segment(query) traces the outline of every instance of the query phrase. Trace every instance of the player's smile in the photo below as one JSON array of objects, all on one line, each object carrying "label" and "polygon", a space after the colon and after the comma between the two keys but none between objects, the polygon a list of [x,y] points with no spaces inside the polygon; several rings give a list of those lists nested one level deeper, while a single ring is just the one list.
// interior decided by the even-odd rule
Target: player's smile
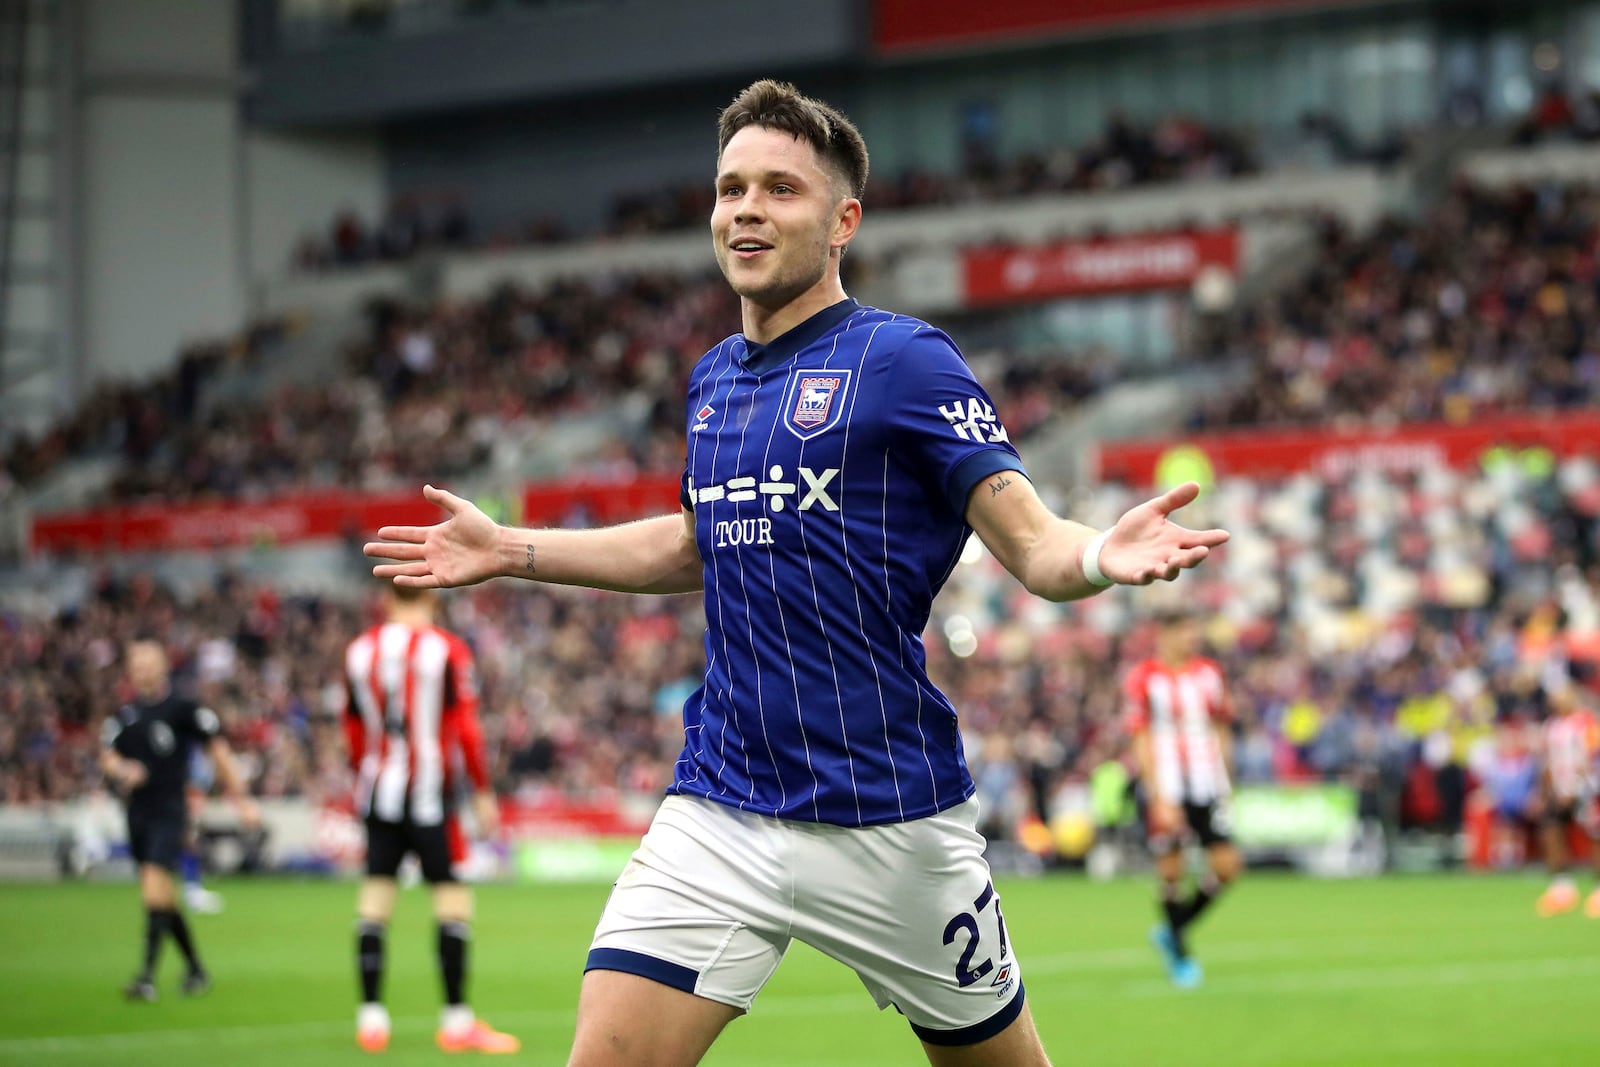
[{"label": "player's smile", "polygon": [[759,238],[748,236],[735,237],[729,244],[729,248],[737,260],[749,262],[758,259],[765,253],[775,251],[775,246],[770,242]]}]

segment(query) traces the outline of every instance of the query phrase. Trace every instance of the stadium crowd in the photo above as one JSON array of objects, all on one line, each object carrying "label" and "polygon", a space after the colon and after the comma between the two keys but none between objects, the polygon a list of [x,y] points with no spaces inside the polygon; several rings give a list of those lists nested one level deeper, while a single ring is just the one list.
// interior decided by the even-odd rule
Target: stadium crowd
[{"label": "stadium crowd", "polygon": [[[1365,813],[1391,830],[1458,831],[1474,789],[1508,822],[1526,821],[1532,734],[1561,678],[1600,679],[1600,473],[1592,461],[1497,453],[1478,471],[1304,476],[1276,483],[1231,479],[1208,501],[1212,516],[1227,515],[1237,534],[1214,570],[1187,576],[1173,593],[1198,612],[1231,687],[1237,715],[1237,775],[1242,783],[1341,781],[1358,787]],[[188,604],[146,579],[103,577],[87,600],[54,617],[0,614],[0,801],[64,800],[97,786],[94,752],[97,722],[127,696],[120,651],[134,634],[155,634],[172,649],[181,683],[217,709],[258,795],[336,795],[346,787],[338,730],[343,643],[375,618],[375,607],[288,595],[229,576]],[[509,793],[584,797],[661,791],[682,738],[677,714],[703,669],[698,599],[630,597],[502,583],[449,595],[447,621],[475,647],[486,693],[486,732],[498,786]],[[1072,607],[1033,601],[983,553],[973,553],[937,605],[927,638],[931,672],[960,708],[969,761],[987,801],[988,832],[1005,839],[1031,814],[1047,819],[1062,787],[1081,783],[1104,760],[1127,759],[1119,678],[1152,648],[1150,613],[1172,602],[1113,594]],[[1122,509],[1132,491],[1111,486],[1082,506],[1085,519]]]},{"label": "stadium crowd", "polygon": [[[737,326],[736,300],[720,278],[639,274],[597,283],[567,281],[536,290],[506,285],[481,301],[446,302],[418,311],[383,301],[371,306],[368,334],[346,354],[346,372],[328,387],[284,386],[252,402],[203,403],[205,384],[224,363],[231,346],[210,344],[187,353],[175,372],[147,386],[106,388],[76,417],[38,443],[18,442],[6,461],[13,480],[25,486],[71,455],[117,454],[125,460],[106,489],[105,503],[264,498],[298,490],[336,487],[376,490],[458,478],[483,468],[497,449],[539,442],[563,416],[616,412],[632,404],[645,415],[631,424],[618,418],[614,445],[579,461],[569,474],[621,478],[641,472],[675,472],[683,462],[681,397],[693,362]],[[991,358],[995,400],[1005,422],[1020,439],[1103,384],[1105,375],[1088,375],[1073,362],[1041,359],[1003,365]]]},{"label": "stadium crowd", "polygon": [[[1276,484],[1229,477],[1207,505],[1236,534],[1218,566],[1184,578],[1182,599],[1201,610],[1238,707],[1238,776],[1246,782],[1328,779],[1358,784],[1367,813],[1389,825],[1455,830],[1475,789],[1508,821],[1526,818],[1530,730],[1566,673],[1592,683],[1600,650],[1600,479],[1593,462],[1501,450],[1476,470],[1308,475]],[[149,386],[108,388],[41,442],[19,442],[5,460],[9,478],[25,486],[68,456],[112,452],[127,458],[112,492],[116,500],[257,497],[308,486],[393,487],[470,472],[506,440],[536,440],[553,419],[633,397],[647,414],[635,438],[589,461],[595,474],[677,470],[682,460],[680,396],[691,363],[737,324],[735,300],[719,278],[638,275],[597,283],[568,282],[421,309],[375,305],[367,338],[347,354],[347,375],[326,391],[286,389],[253,406],[204,404],[205,383],[222,368],[261,359],[290,324],[258,323],[236,341],[193,348],[169,376]],[[1255,371],[1247,387],[1194,413],[1193,426],[1469,421],[1485,413],[1579,407],[1600,400],[1600,187],[1551,185],[1497,192],[1461,183],[1419,223],[1391,220],[1366,237],[1329,227],[1316,265],[1275,300],[1223,325],[1210,354],[1244,359]],[[105,578],[89,598],[56,616],[0,615],[0,802],[56,801],[94,788],[94,727],[126,694],[120,650],[136,632],[152,632],[171,648],[184,683],[219,710],[260,795],[323,794],[343,788],[336,730],[340,652],[373,608],[286,595],[230,577],[189,604],[147,580]],[[511,791],[659,791],[680,739],[676,712],[700,674],[698,603],[500,586],[451,595],[450,620],[478,649],[491,709],[488,734],[499,784]],[[1107,759],[1126,759],[1117,679],[1152,643],[1128,599],[1114,594],[1061,610],[1032,601],[985,559],[959,569],[930,626],[931,669],[962,710],[970,759],[999,837]],[[1006,424],[1019,439],[1104,382],[1064,367],[991,365],[974,352]],[[1103,522],[1133,501],[1127,490],[1109,486],[1071,511]],[[885,202],[946,202],[969,194],[926,186]],[[1150,144],[1207,142],[1158,128]],[[1153,174],[1181,158],[1146,146]],[[997,176],[987,188],[1012,196],[1032,189]],[[1132,129],[1106,140],[1125,158]]]},{"label": "stadium crowd", "polygon": [[[332,385],[314,388],[285,386],[256,401],[206,405],[204,387],[238,350],[255,359],[257,330],[238,343],[206,345],[186,354],[175,371],[146,386],[104,386],[75,417],[36,442],[18,441],[7,456],[6,470],[24,488],[71,456],[116,454],[125,460],[108,490],[109,501],[258,498],[290,490],[333,486],[370,489],[453,477],[483,464],[493,446],[540,433],[550,418],[617,403],[631,393],[643,392],[654,407],[652,427],[671,425],[681,437],[677,408],[658,398],[681,394],[686,373],[700,354],[738,325],[735,299],[722,284],[706,279],[635,274],[600,285],[566,281],[535,292],[504,286],[482,301],[440,304],[417,312],[383,301],[370,307],[368,334],[345,354],[345,372]],[[681,462],[681,442],[662,457],[645,434],[633,444],[638,461],[649,469],[669,469]]]},{"label": "stadium crowd", "polygon": [[[1113,113],[1099,138],[1081,146],[1062,145],[1001,160],[984,142],[969,142],[963,169],[949,174],[918,168],[870,181],[865,201],[876,210],[1002,200],[1031,195],[1118,189],[1157,183],[1228,178],[1255,173],[1260,167],[1247,135],[1179,114],[1146,125]],[[407,259],[423,251],[556,243],[583,237],[613,237],[703,228],[712,211],[713,193],[709,180],[616,195],[600,234],[578,234],[560,220],[547,217],[532,219],[512,231],[475,226],[459,194],[429,190],[397,197],[380,220],[366,221],[353,211],[340,212],[323,235],[307,235],[296,248],[294,267],[307,272]]]},{"label": "stadium crowd", "polygon": [[[170,375],[147,386],[104,387],[76,417],[37,442],[18,441],[6,458],[8,481],[25,486],[67,455],[115,452],[130,459],[108,492],[111,500],[259,497],[297,487],[354,486],[370,489],[455,477],[482,466],[496,446],[537,441],[559,415],[597,412],[631,399],[646,415],[594,472],[672,471],[682,458],[678,403],[686,373],[700,354],[737,325],[734,299],[718,278],[642,274],[594,282],[563,281],[537,290],[506,285],[481,301],[447,301],[421,309],[375,304],[368,336],[347,354],[345,376],[326,390],[284,388],[255,404],[200,405],[204,383],[222,366],[255,358],[284,334],[284,322],[259,323],[236,341],[193,348]],[[1578,407],[1600,400],[1600,272],[1600,187],[1547,185],[1499,192],[1462,183],[1421,222],[1390,220],[1366,237],[1327,225],[1320,254],[1307,274],[1270,303],[1253,307],[1198,338],[1196,355],[1241,361],[1253,369],[1246,384],[1194,409],[1190,428],[1320,423],[1464,422],[1493,411]],[[1072,357],[995,366],[987,375],[1007,423],[1022,431],[1092,395],[1113,378]]]},{"label": "stadium crowd", "polygon": [[1323,247],[1308,275],[1272,302],[1250,310],[1215,340],[1218,350],[1248,358],[1255,372],[1248,386],[1195,412],[1194,426],[1295,424],[1442,420],[1460,424],[1490,412],[1587,406],[1600,398],[1600,274],[1595,261],[1600,242],[1600,186],[1546,184],[1496,191],[1462,182],[1419,223],[1392,219],[1363,237],[1331,224],[1323,232]]}]

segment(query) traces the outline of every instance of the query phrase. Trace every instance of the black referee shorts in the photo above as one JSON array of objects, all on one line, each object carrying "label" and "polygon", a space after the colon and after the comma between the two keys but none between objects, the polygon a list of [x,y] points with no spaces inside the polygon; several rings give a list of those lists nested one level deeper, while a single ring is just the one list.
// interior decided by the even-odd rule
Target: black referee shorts
[{"label": "black referee shorts", "polygon": [[411,821],[391,822],[369,816],[366,820],[367,844],[366,874],[370,877],[394,878],[405,855],[410,852],[418,856],[424,880],[431,884],[452,883],[458,881],[454,869],[449,817],[437,824],[422,826]]},{"label": "black referee shorts", "polygon": [[174,872],[178,869],[186,832],[186,817],[182,812],[174,814],[128,813],[128,830],[131,855],[138,865],[152,864]]}]

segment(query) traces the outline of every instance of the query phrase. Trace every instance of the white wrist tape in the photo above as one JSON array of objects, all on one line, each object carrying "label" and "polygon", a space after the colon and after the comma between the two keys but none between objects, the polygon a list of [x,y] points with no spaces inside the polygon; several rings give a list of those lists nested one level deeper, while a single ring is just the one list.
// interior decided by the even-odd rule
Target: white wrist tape
[{"label": "white wrist tape", "polygon": [[1086,545],[1083,553],[1081,566],[1084,577],[1093,587],[1104,588],[1114,584],[1112,579],[1106,576],[1100,566],[1100,554],[1111,532],[1109,529],[1098,534]]}]

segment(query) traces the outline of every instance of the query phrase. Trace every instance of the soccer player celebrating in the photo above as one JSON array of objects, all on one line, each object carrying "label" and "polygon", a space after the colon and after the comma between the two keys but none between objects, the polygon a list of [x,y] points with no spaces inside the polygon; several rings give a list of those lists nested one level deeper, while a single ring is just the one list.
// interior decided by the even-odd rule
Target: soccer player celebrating
[{"label": "soccer player celebrating", "polygon": [[467,946],[473,905],[471,890],[457,880],[455,865],[465,860],[465,842],[453,810],[453,757],[458,756],[475,788],[474,807],[480,833],[493,836],[499,815],[489,784],[477,711],[478,699],[471,652],[461,639],[434,624],[435,595],[427,590],[395,586],[388,592],[387,620],[358,636],[346,649],[347,705],[345,724],[350,761],[358,782],[358,803],[367,831],[366,877],[359,890],[357,952],[362,998],[357,1021],[358,1044],[367,1051],[383,1051],[390,1038],[390,1020],[381,998],[387,928],[395,905],[397,870],[408,851],[416,855],[433,896],[439,966],[446,998],[435,1041],[446,1052],[515,1053],[520,1041],[478,1020],[466,1002]]},{"label": "soccer player celebrating", "polygon": [[[1126,678],[1127,726],[1132,735],[1147,812],[1150,846],[1156,862],[1162,921],[1152,932],[1152,940],[1162,954],[1173,983],[1186,989],[1201,983],[1203,971],[1187,950],[1186,930],[1241,871],[1240,855],[1230,839],[1230,703],[1219,666],[1199,653],[1196,622],[1180,613],[1168,613],[1160,620],[1157,655],[1136,665]],[[1207,853],[1208,868],[1185,899],[1182,890],[1184,841],[1191,832]]]},{"label": "soccer player celebrating", "polygon": [[880,1007],[896,1006],[935,1065],[1046,1065],[988,867],[954,707],[928,680],[922,637],[932,602],[973,531],[1032,593],[1057,601],[1086,597],[1113,583],[1148,584],[1199,564],[1228,534],[1190,531],[1168,520],[1199,491],[1192,483],[1132,509],[1103,533],[1052,515],[1041,502],[989,398],[948,336],[921,321],[857,304],[842,289],[839,260],[859,229],[869,158],[860,134],[842,114],[782,83],[757,81],[722,112],[710,234],[717,263],[741,301],[743,329],[706,353],[689,378],[681,513],[593,531],[502,528],[469,503],[429,485],[423,492],[449,515],[433,527],[385,527],[368,549],[377,575],[411,587],[456,586],[501,576],[642,593],[704,592],[705,682],[684,704],[685,743],[666,797],[601,915],[586,965],[570,1065],[695,1065],[727,1024],[746,1011],[796,938],[854,968]]},{"label": "soccer player celebrating", "polygon": [[129,1000],[153,1002],[159,997],[155,979],[161,945],[168,934],[176,942],[188,966],[182,989],[187,996],[205,993],[211,984],[178,901],[174,876],[185,841],[187,814],[186,784],[193,746],[203,744],[227,792],[237,802],[242,823],[254,827],[260,816],[248,797],[215,712],[172,693],[166,652],[156,640],[137,640],[126,651],[127,670],[136,698],[104,721],[100,765],[107,782],[126,793],[130,850],[138,867],[141,896],[147,914],[143,967],[123,991]]},{"label": "soccer player celebrating", "polygon": [[[1596,875],[1600,880],[1600,812],[1597,808],[1597,762],[1600,758],[1600,719],[1583,703],[1577,684],[1568,682],[1550,695],[1551,712],[1543,727],[1540,778],[1542,813],[1540,825],[1541,842],[1552,882],[1536,903],[1537,914],[1545,918],[1577,908],[1578,891],[1569,873],[1569,834],[1575,824],[1589,836]],[[1586,916],[1600,920],[1600,883],[1583,903]]]}]

